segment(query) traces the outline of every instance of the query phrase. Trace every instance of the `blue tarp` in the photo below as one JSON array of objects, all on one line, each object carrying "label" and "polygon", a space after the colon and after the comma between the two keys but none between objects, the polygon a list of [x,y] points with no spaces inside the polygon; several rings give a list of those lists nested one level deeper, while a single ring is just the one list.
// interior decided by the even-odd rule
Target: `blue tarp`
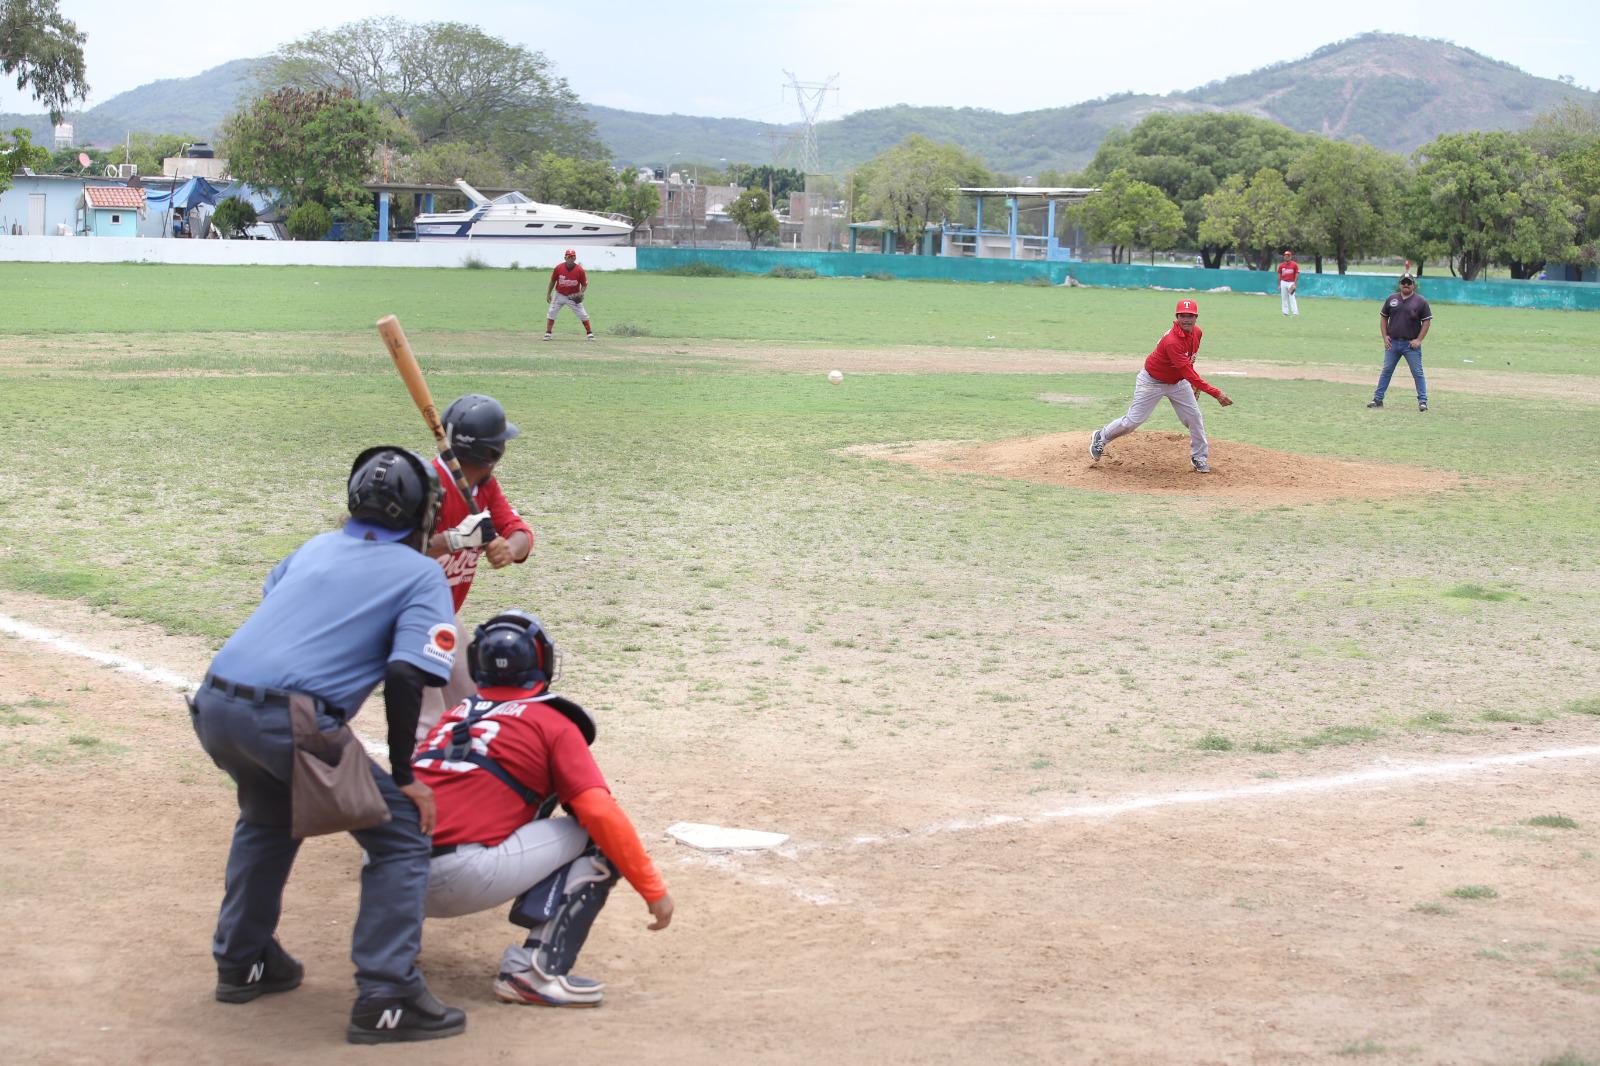
[{"label": "blue tarp", "polygon": [[169,206],[178,210],[187,210],[201,204],[213,205],[222,199],[227,199],[238,195],[242,188],[236,184],[231,187],[219,188],[202,177],[194,177],[167,193],[157,193],[147,190],[146,200],[151,209],[166,210]]}]

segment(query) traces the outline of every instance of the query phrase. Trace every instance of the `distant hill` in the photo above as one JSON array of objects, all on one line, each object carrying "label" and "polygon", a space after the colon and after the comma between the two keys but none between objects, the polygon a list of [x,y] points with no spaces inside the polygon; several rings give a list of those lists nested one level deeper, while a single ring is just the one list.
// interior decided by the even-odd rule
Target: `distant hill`
[{"label": "distant hill", "polygon": [[[976,109],[897,106],[859,112],[817,125],[818,151],[824,170],[847,170],[915,132],[961,145],[997,171],[1019,176],[1046,169],[1075,170],[1088,163],[1108,130],[1131,127],[1151,112],[1236,111],[1270,119],[1296,130],[1367,143],[1406,155],[1443,132],[1520,129],[1565,98],[1600,101],[1600,94],[1532,75],[1449,42],[1373,32],[1324,47],[1299,60],[1280,63],[1187,91],[1163,96],[1122,94],[1062,107],[1011,114]],[[794,128],[725,120],[648,115],[589,108],[601,138],[619,159],[645,164],[662,164],[672,151],[703,163],[736,156],[727,149],[749,135],[744,127],[756,126],[760,133],[792,134]],[[671,127],[672,138],[655,138],[653,131]],[[737,158],[760,163],[770,158],[741,155]]]},{"label": "distant hill", "polygon": [[[1089,162],[1108,130],[1131,127],[1152,112],[1237,111],[1276,121],[1296,130],[1367,143],[1405,155],[1443,132],[1520,128],[1567,97],[1593,103],[1600,95],[1530,74],[1449,42],[1373,32],[1323,47],[1304,58],[1276,64],[1188,91],[1161,96],[1121,94],[1067,106],[1010,114],[972,108],[896,106],[858,112],[817,125],[817,143],[823,169],[838,172],[855,166],[914,133],[960,144],[998,172],[1019,177],[1049,169],[1070,172]],[[585,109],[616,161],[669,167],[682,163],[767,162],[791,142],[798,126],[734,119],[640,113],[590,105]],[[224,116],[252,91],[260,59],[243,59],[219,66],[192,78],[158,81],[119,95],[86,112],[70,115],[79,143],[107,146],[120,143],[127,132],[167,132],[214,138]],[[37,143],[49,143],[50,127],[44,115],[0,115],[0,130],[29,127]]]},{"label": "distant hill", "polygon": [[[159,80],[117,95],[87,111],[70,113],[65,120],[73,125],[77,144],[104,148],[122,143],[128,133],[171,133],[214,139],[223,119],[233,110],[238,101],[252,92],[261,59],[241,59],[217,66],[192,77]],[[28,128],[35,143],[50,146],[53,130],[46,115],[0,114],[0,129]]]}]

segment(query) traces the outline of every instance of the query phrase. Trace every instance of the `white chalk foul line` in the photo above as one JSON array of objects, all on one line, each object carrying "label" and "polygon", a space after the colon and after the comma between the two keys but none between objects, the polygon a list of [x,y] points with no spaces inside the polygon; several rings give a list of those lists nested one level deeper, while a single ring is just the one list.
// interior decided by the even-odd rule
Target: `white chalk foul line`
[{"label": "white chalk foul line", "polygon": [[974,820],[953,820],[937,823],[893,837],[858,836],[851,843],[862,846],[901,839],[1071,818],[1110,818],[1139,811],[1174,806],[1216,803],[1308,793],[1329,792],[1421,778],[1463,776],[1491,768],[1566,759],[1600,758],[1600,745],[1494,755],[1454,761],[1383,767],[1323,777],[1297,779],[1221,789],[1175,791],[1094,803],[1080,804],[1026,816],[994,815]]},{"label": "white chalk foul line", "polygon": [[88,659],[183,692],[195,691],[198,683],[173,672],[149,666],[128,657],[90,647],[59,633],[0,614],[0,632],[4,632]]},{"label": "white chalk foul line", "polygon": [[[197,691],[200,682],[161,668],[150,666],[125,656],[91,647],[60,633],[0,614],[0,631],[100,663],[122,672],[186,693]],[[375,758],[388,756],[387,745],[379,746],[357,731],[356,735],[369,755]]]},{"label": "white chalk foul line", "polygon": [[[893,836],[860,836],[850,840],[850,847],[870,846],[946,833],[980,830],[1008,825],[1033,824],[1068,818],[1110,818],[1139,811],[1175,806],[1207,804],[1374,786],[1419,778],[1465,776],[1495,767],[1523,765],[1554,760],[1600,758],[1600,745],[1503,754],[1443,762],[1384,767],[1322,777],[1278,781],[1228,788],[1169,792],[1071,806],[1024,816],[996,814],[973,820],[949,820]],[[117,654],[94,649],[61,634],[0,614],[0,631],[43,644],[185,692],[194,690],[199,684],[174,673]],[[789,885],[790,891],[800,899],[822,906],[835,901],[829,895]],[[813,843],[785,849],[787,858],[798,859],[806,852],[833,850]],[[724,868],[740,864],[736,852],[708,864]],[[361,736],[362,744],[375,758],[386,754],[387,750]],[[761,877],[762,884],[781,885],[782,878]]]}]

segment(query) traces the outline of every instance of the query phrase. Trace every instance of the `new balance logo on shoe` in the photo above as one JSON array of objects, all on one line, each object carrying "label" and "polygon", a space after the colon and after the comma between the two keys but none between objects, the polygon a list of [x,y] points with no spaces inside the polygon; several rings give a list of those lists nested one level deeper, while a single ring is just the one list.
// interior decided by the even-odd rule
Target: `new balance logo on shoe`
[{"label": "new balance logo on shoe", "polygon": [[265,961],[256,961],[250,968],[246,981],[247,984],[251,984],[261,981],[265,972]]},{"label": "new balance logo on shoe", "polygon": [[401,1008],[393,1008],[382,1011],[373,1028],[382,1029],[397,1029],[405,1011]]}]

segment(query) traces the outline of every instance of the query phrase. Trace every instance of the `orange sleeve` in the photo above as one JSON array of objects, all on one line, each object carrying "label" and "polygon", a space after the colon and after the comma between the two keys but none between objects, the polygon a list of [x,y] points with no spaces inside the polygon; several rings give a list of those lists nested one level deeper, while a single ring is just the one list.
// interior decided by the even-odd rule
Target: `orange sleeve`
[{"label": "orange sleeve", "polygon": [[572,799],[570,806],[577,819],[604,855],[617,866],[621,873],[648,904],[667,895],[667,887],[650,859],[631,822],[607,789],[594,787],[580,793]]}]

